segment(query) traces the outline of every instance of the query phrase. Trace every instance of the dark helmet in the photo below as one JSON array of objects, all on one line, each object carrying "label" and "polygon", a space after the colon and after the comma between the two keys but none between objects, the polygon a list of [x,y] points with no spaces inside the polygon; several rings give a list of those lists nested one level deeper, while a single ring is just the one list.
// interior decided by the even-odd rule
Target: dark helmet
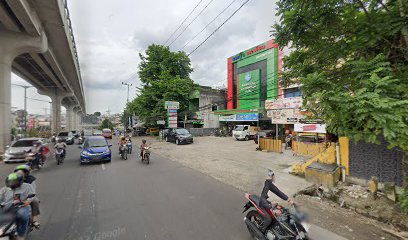
[{"label": "dark helmet", "polygon": [[23,171],[26,175],[30,173],[31,169],[30,166],[26,165],[21,165],[17,166],[14,170],[14,172],[16,172],[20,170]]},{"label": "dark helmet", "polygon": [[18,174],[13,172],[14,173],[9,174],[7,178],[6,179],[6,186],[11,188],[14,189],[20,187],[22,185],[24,178],[22,175]]},{"label": "dark helmet", "polygon": [[273,171],[274,170],[268,169],[267,172],[267,176],[269,177],[273,177],[275,175]]},{"label": "dark helmet", "polygon": [[125,140],[125,137],[123,136],[122,135],[121,140]]},{"label": "dark helmet", "polygon": [[57,142],[61,143],[62,141],[62,139],[58,139]]},{"label": "dark helmet", "polygon": [[146,144],[146,140],[144,138],[142,141],[143,144]]}]

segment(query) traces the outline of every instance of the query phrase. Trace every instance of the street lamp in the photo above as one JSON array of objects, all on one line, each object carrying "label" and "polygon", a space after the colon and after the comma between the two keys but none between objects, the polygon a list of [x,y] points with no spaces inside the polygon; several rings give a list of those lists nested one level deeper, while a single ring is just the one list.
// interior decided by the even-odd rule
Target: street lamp
[{"label": "street lamp", "polygon": [[122,82],[122,86],[123,85],[127,86],[127,103],[129,103],[129,90],[132,85],[133,84],[129,83]]}]

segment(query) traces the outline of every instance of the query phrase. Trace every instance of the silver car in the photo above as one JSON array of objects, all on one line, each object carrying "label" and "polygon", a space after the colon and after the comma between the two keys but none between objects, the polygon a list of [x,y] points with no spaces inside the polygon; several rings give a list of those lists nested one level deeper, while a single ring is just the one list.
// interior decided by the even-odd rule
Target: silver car
[{"label": "silver car", "polygon": [[13,162],[24,162],[27,155],[27,151],[32,147],[34,142],[39,141],[43,144],[45,143],[45,140],[41,138],[22,138],[13,143],[11,146],[9,146],[4,155],[4,159],[2,160],[6,163]]}]

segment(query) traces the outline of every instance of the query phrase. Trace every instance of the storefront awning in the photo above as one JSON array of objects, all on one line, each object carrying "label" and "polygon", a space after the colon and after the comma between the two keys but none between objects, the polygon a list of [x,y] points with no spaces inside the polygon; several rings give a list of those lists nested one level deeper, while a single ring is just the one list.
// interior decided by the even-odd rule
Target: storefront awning
[{"label": "storefront awning", "polygon": [[218,110],[214,111],[214,114],[219,115],[231,115],[235,114],[250,113],[261,113],[265,111],[261,109],[253,109],[249,110],[241,109],[230,109],[228,110],[224,109],[222,110]]}]

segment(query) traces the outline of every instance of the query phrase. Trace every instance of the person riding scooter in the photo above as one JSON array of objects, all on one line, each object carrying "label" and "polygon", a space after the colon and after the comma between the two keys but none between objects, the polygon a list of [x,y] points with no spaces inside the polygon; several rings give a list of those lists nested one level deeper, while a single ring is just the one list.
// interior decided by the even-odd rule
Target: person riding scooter
[{"label": "person riding scooter", "polygon": [[121,146],[126,145],[127,145],[127,141],[125,137],[123,136],[122,135],[119,139],[118,143],[119,147],[119,154],[121,154],[122,150],[123,147]]},{"label": "person riding scooter", "polygon": [[273,207],[271,203],[267,199],[269,198],[268,193],[270,191],[274,193],[276,195],[283,200],[288,201],[288,203],[293,204],[295,203],[284,193],[277,188],[274,183],[275,181],[275,175],[273,171],[269,169],[268,170],[267,177],[264,184],[260,199],[260,205],[261,209],[264,214],[264,221],[261,227],[261,232],[265,232],[266,228],[272,223],[272,219],[269,213],[267,212],[272,211],[273,211]]},{"label": "person riding scooter", "polygon": [[25,177],[16,173],[10,173],[6,179],[6,186],[0,189],[0,202],[2,207],[13,204],[23,203],[23,206],[19,208],[16,214],[17,232],[17,240],[24,240],[26,235],[29,231],[29,227],[31,214],[31,210],[30,206],[32,199],[28,197],[34,194],[34,192],[31,185],[23,182]]},{"label": "person riding scooter", "polygon": [[37,141],[33,143],[33,146],[26,152],[33,154],[34,159],[32,160],[34,161],[38,161],[38,165],[42,166],[44,164],[46,157],[45,155],[48,153],[49,149],[45,147],[43,147],[41,142],[39,141]]},{"label": "person riding scooter", "polygon": [[[36,177],[35,177],[29,173],[31,173],[31,169],[29,166],[25,165],[20,165],[15,168],[14,172],[18,174],[23,175],[23,182],[31,185],[35,195],[36,191],[36,182],[35,184]],[[30,205],[32,210],[32,225],[37,228],[41,227],[40,226],[39,218],[40,216],[39,200],[37,197],[33,197]]]},{"label": "person riding scooter", "polygon": [[146,142],[148,142],[144,139],[143,138],[142,143],[140,146],[140,158],[144,157],[143,156],[144,148],[149,146],[147,144]]},{"label": "person riding scooter", "polygon": [[59,138],[58,141],[55,145],[54,148],[57,149],[63,149],[63,157],[62,155],[63,159],[66,155],[66,147],[67,147],[66,143],[62,142],[61,138],[60,140]]}]

